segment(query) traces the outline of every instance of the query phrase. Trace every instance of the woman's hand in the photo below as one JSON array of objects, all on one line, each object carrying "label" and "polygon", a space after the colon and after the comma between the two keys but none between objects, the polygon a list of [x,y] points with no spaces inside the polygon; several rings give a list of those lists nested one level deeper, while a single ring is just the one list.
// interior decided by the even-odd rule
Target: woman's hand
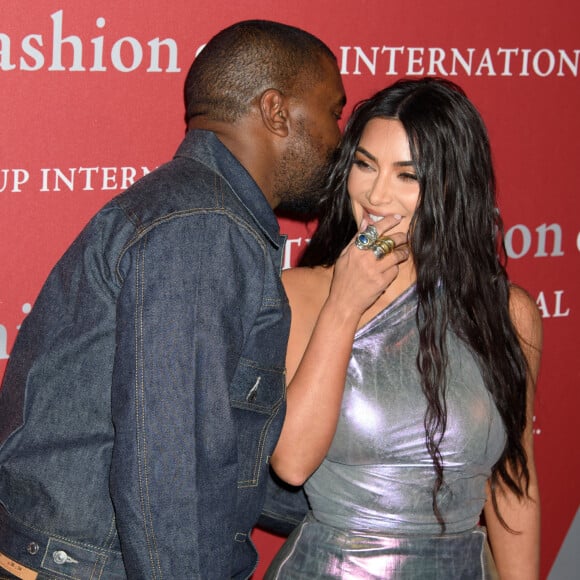
[{"label": "woman's hand", "polygon": [[377,225],[378,238],[389,237],[395,244],[395,248],[381,258],[377,257],[372,249],[360,249],[355,245],[355,241],[360,233],[364,232],[368,225],[366,221],[362,223],[358,233],[344,250],[335,264],[333,278],[329,294],[328,302],[339,304],[345,315],[351,315],[358,318],[375,302],[398,275],[399,265],[409,258],[409,247],[407,243],[407,235],[403,233],[388,233],[399,224],[400,220],[391,216],[383,219]]}]

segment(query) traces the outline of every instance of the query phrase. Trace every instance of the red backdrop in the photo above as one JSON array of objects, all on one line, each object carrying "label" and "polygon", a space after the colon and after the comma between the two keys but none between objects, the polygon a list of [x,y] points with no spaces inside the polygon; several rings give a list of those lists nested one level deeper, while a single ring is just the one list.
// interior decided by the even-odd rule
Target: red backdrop
[{"label": "red backdrop", "polygon": [[[3,0],[0,10],[0,260],[0,369],[2,373],[18,328],[52,266],[95,210],[134,180],[170,157],[183,136],[182,84],[192,57],[213,33],[237,20],[252,18],[274,19],[305,28],[323,38],[337,54],[349,100],[346,113],[357,100],[402,76],[441,75],[460,83],[484,115],[492,140],[499,185],[500,204],[508,232],[511,277],[536,296],[544,318],[545,345],[536,406],[536,450],[543,505],[542,577],[547,578],[578,509],[580,493],[576,416],[580,403],[577,342],[580,238],[577,157],[580,143],[580,73],[579,9],[568,1],[508,0],[473,3],[459,0],[389,2],[385,0],[348,1],[298,0],[281,6],[266,0],[214,1],[189,0],[80,3],[75,1]],[[285,265],[293,264],[309,229],[284,220],[281,227],[290,236]],[[259,578],[281,540],[260,532],[254,533],[262,559],[255,577]]]}]

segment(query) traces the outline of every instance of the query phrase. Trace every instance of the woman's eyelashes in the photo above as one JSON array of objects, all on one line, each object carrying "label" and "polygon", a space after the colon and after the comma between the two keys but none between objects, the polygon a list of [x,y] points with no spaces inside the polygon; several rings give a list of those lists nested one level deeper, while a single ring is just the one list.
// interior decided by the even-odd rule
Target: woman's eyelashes
[{"label": "woman's eyelashes", "polygon": [[362,170],[373,171],[374,171],[374,167],[369,164],[364,158],[355,157],[353,161],[353,165]]},{"label": "woman's eyelashes", "polygon": [[[376,170],[375,166],[370,163],[364,158],[355,157],[352,165],[363,171],[371,172]],[[417,181],[418,179],[416,173],[407,171],[402,172],[398,173],[398,178],[404,181]]]}]

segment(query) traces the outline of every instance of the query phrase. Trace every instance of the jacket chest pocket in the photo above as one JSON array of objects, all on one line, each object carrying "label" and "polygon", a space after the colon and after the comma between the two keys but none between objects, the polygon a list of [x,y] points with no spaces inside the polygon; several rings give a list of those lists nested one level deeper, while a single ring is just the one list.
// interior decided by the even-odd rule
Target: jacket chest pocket
[{"label": "jacket chest pocket", "polygon": [[[238,487],[252,487],[257,485],[261,469],[265,464],[267,456],[271,453],[273,445],[278,436],[282,421],[278,414],[285,399],[285,373],[283,369],[265,368],[252,360],[241,358],[233,380],[231,384],[230,399],[238,434],[238,456],[239,472]],[[271,429],[275,429],[277,433],[270,433]]]}]

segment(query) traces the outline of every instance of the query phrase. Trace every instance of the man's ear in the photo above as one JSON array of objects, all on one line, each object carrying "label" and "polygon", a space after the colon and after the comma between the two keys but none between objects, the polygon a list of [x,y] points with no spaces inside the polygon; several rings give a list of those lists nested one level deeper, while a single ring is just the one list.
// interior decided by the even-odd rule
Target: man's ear
[{"label": "man's ear", "polygon": [[286,137],[289,133],[288,120],[287,98],[277,89],[267,89],[260,97],[259,106],[262,119],[265,126],[272,132],[282,137]]}]

